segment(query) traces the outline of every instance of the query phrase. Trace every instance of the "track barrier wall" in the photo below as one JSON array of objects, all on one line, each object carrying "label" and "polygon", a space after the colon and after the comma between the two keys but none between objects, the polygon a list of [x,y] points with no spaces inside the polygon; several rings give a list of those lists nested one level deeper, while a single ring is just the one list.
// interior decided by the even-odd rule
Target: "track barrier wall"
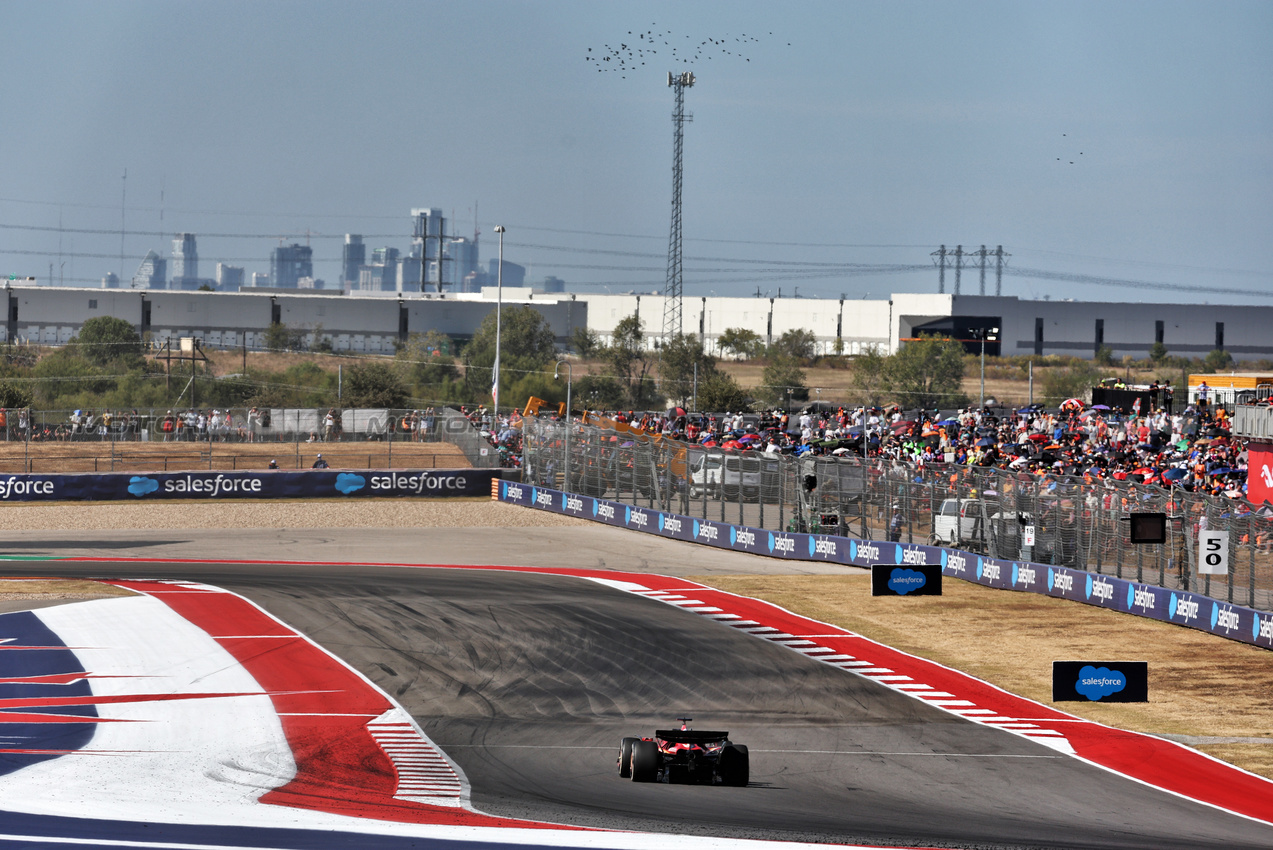
[{"label": "track barrier wall", "polygon": [[492,481],[490,493],[495,500],[671,538],[750,554],[804,561],[817,561],[869,568],[877,564],[941,565],[942,575],[991,587],[1048,595],[1184,626],[1267,649],[1273,648],[1273,614],[1196,594],[1070,568],[1023,561],[996,559],[953,548],[855,539],[826,534],[773,531],[691,517],[533,485],[506,481]]},{"label": "track barrier wall", "polygon": [[225,472],[197,471],[137,474],[69,474],[0,476],[0,502],[105,501],[147,501],[159,499],[242,498],[425,497],[485,496],[500,476],[499,470],[461,469],[338,471],[334,470]]}]

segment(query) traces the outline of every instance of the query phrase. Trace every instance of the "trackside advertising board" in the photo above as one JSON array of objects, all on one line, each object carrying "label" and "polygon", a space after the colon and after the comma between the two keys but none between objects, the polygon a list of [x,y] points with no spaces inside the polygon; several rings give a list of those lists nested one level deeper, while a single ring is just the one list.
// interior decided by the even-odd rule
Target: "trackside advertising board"
[{"label": "trackside advertising board", "polygon": [[942,575],[941,567],[937,565],[919,565],[914,567],[903,565],[876,564],[871,567],[872,596],[905,596],[942,595]]},{"label": "trackside advertising board", "polygon": [[1273,650],[1273,614],[1223,602],[1209,597],[1065,567],[990,558],[960,550],[923,545],[861,540],[830,535],[778,532],[694,518],[526,484],[502,481],[491,492],[496,500],[587,519],[665,537],[764,556],[807,561],[820,561],[870,568],[878,564],[905,566],[929,565],[939,567],[942,575],[997,588],[1044,594],[1185,626]]},{"label": "trackside advertising board", "polygon": [[1068,701],[1148,702],[1148,664],[1143,661],[1053,661],[1053,702]]},{"label": "trackside advertising board", "polygon": [[490,493],[493,479],[500,477],[498,470],[455,469],[445,470],[372,470],[342,471],[329,469],[300,471],[201,471],[133,474],[19,475],[0,476],[0,503],[78,500],[107,501],[143,501],[161,499],[339,497],[343,496],[432,497],[477,496]]}]

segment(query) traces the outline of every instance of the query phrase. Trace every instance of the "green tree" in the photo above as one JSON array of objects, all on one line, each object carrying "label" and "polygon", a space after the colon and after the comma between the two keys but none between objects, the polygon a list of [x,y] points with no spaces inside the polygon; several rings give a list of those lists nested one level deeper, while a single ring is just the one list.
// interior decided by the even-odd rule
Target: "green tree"
[{"label": "green tree", "polygon": [[305,329],[290,327],[278,321],[270,324],[265,333],[266,348],[271,351],[279,352],[284,351],[297,351],[306,348],[306,334]]},{"label": "green tree", "polygon": [[1161,342],[1155,342],[1150,347],[1148,352],[1149,358],[1155,366],[1162,363],[1168,355],[1168,348]]},{"label": "green tree", "polygon": [[1112,367],[1114,364],[1113,350],[1108,346],[1102,345],[1097,350],[1093,358],[1093,363],[1107,367]]},{"label": "green tree", "polygon": [[659,400],[652,375],[656,361],[655,356],[646,347],[642,328],[643,324],[636,313],[619,321],[612,335],[612,344],[604,351],[604,357],[626,394],[628,405],[638,409],[646,409]]},{"label": "green tree", "polygon": [[626,388],[615,378],[608,376],[587,375],[574,382],[572,404],[576,409],[599,410],[615,410],[624,406],[627,400]]},{"label": "green tree", "polygon": [[805,382],[806,376],[798,359],[790,356],[779,355],[770,359],[764,370],[758,394],[760,398],[768,403],[785,407],[790,402],[803,402],[809,400],[809,391]]},{"label": "green tree", "polygon": [[763,354],[764,344],[760,335],[751,330],[743,328],[727,328],[717,339],[717,344],[722,351],[732,352],[736,357],[746,360],[758,358]]},{"label": "green tree", "polygon": [[868,406],[882,406],[888,386],[887,367],[889,358],[876,346],[867,346],[853,361],[853,386],[859,401]]},{"label": "green tree", "polygon": [[581,359],[592,359],[602,348],[598,334],[585,326],[578,326],[571,335],[571,347]]},{"label": "green tree", "polygon": [[77,353],[91,364],[104,365],[113,361],[136,362],[142,354],[142,343],[141,338],[134,326],[125,320],[110,316],[97,316],[85,321],[78,335],[70,341]]},{"label": "green tree", "polygon": [[451,348],[450,338],[435,329],[424,334],[412,333],[395,353],[395,360],[405,379],[419,387],[431,387],[441,385],[456,378],[459,374],[454,358],[448,353]]},{"label": "green tree", "polygon": [[968,402],[961,390],[964,367],[964,350],[962,344],[949,338],[922,337],[907,342],[894,354],[888,358],[884,373],[888,392],[903,406],[929,409],[961,407]]},{"label": "green tree", "polygon": [[716,359],[704,351],[697,334],[683,333],[666,342],[662,348],[659,366],[660,383],[662,391],[667,398],[685,404],[694,396],[696,366],[699,385],[717,371]]},{"label": "green tree", "polygon": [[28,387],[11,380],[0,380],[0,408],[5,408],[10,410],[30,407],[34,400],[33,394]]},{"label": "green tree", "polygon": [[733,377],[726,373],[718,370],[714,371],[704,379],[700,379],[698,390],[698,409],[705,411],[737,411],[750,410],[752,406],[752,399]]},{"label": "green tree", "polygon": [[[537,371],[557,358],[555,337],[549,324],[542,314],[529,306],[504,308],[500,320],[500,379],[501,393],[522,375]],[[484,397],[492,391],[495,360],[496,316],[493,311],[486,316],[474,337],[464,349],[465,385],[471,397]]]},{"label": "green tree", "polygon": [[31,376],[36,379],[32,389],[35,403],[46,407],[87,406],[84,399],[91,399],[93,395],[107,392],[114,386],[114,382],[103,375],[103,367],[96,366],[85,358],[73,352],[80,350],[68,347],[57,351],[41,359],[31,370]]},{"label": "green tree", "polygon": [[395,408],[407,407],[410,397],[398,371],[387,362],[369,362],[353,365],[345,374],[345,383],[342,400],[344,404],[350,407]]},{"label": "green tree", "polygon": [[810,361],[815,355],[816,337],[811,330],[799,328],[801,329],[791,329],[783,333],[771,347],[771,356],[785,357],[801,361]]},{"label": "green tree", "polygon": [[1104,373],[1101,369],[1094,364],[1083,363],[1068,367],[1048,369],[1043,376],[1042,387],[1043,400],[1047,403],[1056,405],[1070,398],[1078,398],[1085,401],[1090,401],[1092,388],[1098,385]]},{"label": "green tree", "polygon": [[1204,357],[1203,362],[1205,372],[1212,373],[1231,368],[1234,362],[1232,356],[1226,351],[1218,349],[1214,349]]}]

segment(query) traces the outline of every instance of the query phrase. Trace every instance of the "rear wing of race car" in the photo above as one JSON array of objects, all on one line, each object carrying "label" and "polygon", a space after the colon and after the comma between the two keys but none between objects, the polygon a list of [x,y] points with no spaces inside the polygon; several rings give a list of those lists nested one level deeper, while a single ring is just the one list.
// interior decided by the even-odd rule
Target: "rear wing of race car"
[{"label": "rear wing of race car", "polygon": [[671,743],[694,744],[699,745],[721,741],[728,738],[728,732],[716,731],[655,730],[655,736],[663,741]]}]

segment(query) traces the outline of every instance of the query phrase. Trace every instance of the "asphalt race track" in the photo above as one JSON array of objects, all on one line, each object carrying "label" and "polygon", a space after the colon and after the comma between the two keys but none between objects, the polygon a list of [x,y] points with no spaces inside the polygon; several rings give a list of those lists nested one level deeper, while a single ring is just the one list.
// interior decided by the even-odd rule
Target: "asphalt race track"
[{"label": "asphalt race track", "polygon": [[[590,826],[743,837],[962,847],[1176,848],[1273,846],[1273,829],[1137,784],[1019,737],[964,720],[862,678],[662,603],[581,579],[488,570],[250,564],[73,563],[6,562],[5,574],[184,578],[232,589],[263,606],[360,670],[403,705],[468,775],[475,807],[490,814]],[[752,783],[748,788],[642,785],[618,778],[615,766],[619,737],[649,733],[687,713],[699,728],[727,729],[751,750]]]}]

